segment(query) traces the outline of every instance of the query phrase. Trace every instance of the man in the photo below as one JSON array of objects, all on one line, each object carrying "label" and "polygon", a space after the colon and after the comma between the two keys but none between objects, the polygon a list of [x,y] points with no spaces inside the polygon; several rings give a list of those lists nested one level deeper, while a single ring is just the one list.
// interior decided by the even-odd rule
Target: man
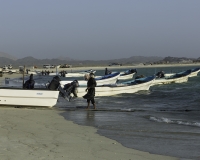
[{"label": "man", "polygon": [[87,83],[87,88],[86,90],[87,94],[82,97],[86,99],[87,99],[87,109],[89,109],[90,105],[90,101],[93,105],[94,109],[96,109],[96,106],[94,98],[95,97],[95,93],[96,81],[94,77],[94,73],[90,73],[90,75],[89,79]]},{"label": "man", "polygon": [[33,79],[33,74],[31,74],[29,80],[27,80],[24,84],[23,88],[26,89],[33,89],[34,87],[35,81]]}]

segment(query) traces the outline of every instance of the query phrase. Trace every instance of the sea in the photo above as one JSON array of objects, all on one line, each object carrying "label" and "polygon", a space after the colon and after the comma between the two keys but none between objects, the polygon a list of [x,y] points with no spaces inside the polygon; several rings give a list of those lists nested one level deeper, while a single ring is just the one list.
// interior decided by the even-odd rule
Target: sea
[{"label": "sea", "polygon": [[[200,160],[200,72],[198,76],[189,78],[188,82],[177,84],[170,84],[151,86],[148,91],[140,91],[136,93],[128,94],[123,94],[105,97],[95,97],[96,105],[98,109],[97,111],[91,110],[85,110],[84,108],[87,104],[85,99],[81,98],[78,98],[71,102],[69,102],[61,98],[60,97],[57,104],[53,109],[64,111],[59,115],[79,125],[90,126],[97,128],[97,133],[104,136],[117,141],[126,147],[155,154],[173,156],[184,160],[189,159]],[[175,73],[184,71],[190,69],[196,68],[200,66],[181,66],[179,67],[137,68],[137,75],[151,76],[161,70],[167,73]],[[52,76],[34,76],[36,83],[36,87],[44,87],[47,82],[51,81]],[[13,79],[9,81],[10,85],[16,85],[22,81],[21,79]],[[98,75],[104,75],[104,69],[102,70],[97,70],[95,74]],[[132,68],[116,69],[108,69],[112,71],[124,71]],[[65,80],[70,78],[61,77],[61,79]],[[79,80],[84,78],[73,78]]]}]

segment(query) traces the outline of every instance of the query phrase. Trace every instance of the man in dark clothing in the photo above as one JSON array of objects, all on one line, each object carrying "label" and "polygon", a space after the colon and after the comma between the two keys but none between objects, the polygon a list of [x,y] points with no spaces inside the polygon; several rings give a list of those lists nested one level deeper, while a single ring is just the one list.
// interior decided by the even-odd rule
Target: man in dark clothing
[{"label": "man in dark clothing", "polygon": [[105,75],[106,75],[113,73],[106,68],[105,69]]},{"label": "man in dark clothing", "polygon": [[29,80],[27,80],[24,84],[23,88],[26,89],[33,89],[34,87],[35,81],[33,79],[33,74],[31,74]]},{"label": "man in dark clothing", "polygon": [[82,97],[86,99],[87,99],[87,108],[88,110],[90,106],[90,102],[93,104],[94,108],[95,109],[96,109],[95,100],[94,101],[95,93],[96,81],[94,77],[94,73],[90,73],[90,77],[87,83],[87,90],[86,88],[87,94]]}]

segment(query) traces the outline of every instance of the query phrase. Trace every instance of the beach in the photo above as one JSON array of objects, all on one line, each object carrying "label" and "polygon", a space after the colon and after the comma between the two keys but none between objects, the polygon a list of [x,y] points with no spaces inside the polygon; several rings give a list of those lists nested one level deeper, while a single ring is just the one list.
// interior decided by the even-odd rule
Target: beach
[{"label": "beach", "polygon": [[109,139],[103,136],[98,135],[96,129],[92,127],[82,126],[75,124],[70,121],[66,121],[63,117],[59,115],[61,111],[50,109],[29,109],[21,108],[1,107],[0,118],[0,125],[1,129],[0,132],[1,137],[0,140],[0,159],[4,160],[9,159],[21,160],[22,159],[33,160],[37,159],[42,160],[76,160],[80,159],[87,160],[103,160],[101,159],[110,160],[156,160],[170,160],[177,159],[171,157],[156,155],[127,148],[123,146],[114,140]]},{"label": "beach", "polygon": [[[60,115],[64,112],[55,109],[35,108],[15,108],[11,106],[1,106],[0,119],[0,136],[0,159],[4,160],[9,159],[13,159],[17,160],[26,159],[30,160],[34,159],[46,160],[44,159],[53,160],[75,160],[79,159],[88,160],[92,159],[99,160],[105,159],[110,160],[122,160],[126,159],[131,160],[135,159],[136,160],[172,160],[177,158],[160,155],[152,154],[124,147],[116,141],[97,134],[97,130],[93,127],[77,125],[71,121],[65,119]],[[4,74],[0,79],[1,83],[4,83],[5,77],[12,79],[22,77],[22,74],[17,74]],[[83,111],[86,115],[88,111]]]},{"label": "beach", "polygon": [[[170,154],[168,151],[160,152],[153,151],[153,155],[152,152],[136,150],[135,147],[128,147],[119,141],[113,139],[121,139],[113,135],[109,136],[107,132],[103,133],[100,128],[96,128],[95,125],[88,126],[86,120],[98,122],[100,116],[106,120],[103,124],[107,123],[107,120],[111,120],[111,113],[80,110],[77,112],[71,112],[57,108],[43,108],[37,107],[31,108],[16,108],[9,106],[1,106],[0,119],[0,128],[1,126],[0,135],[1,135],[0,142],[0,159],[16,159],[14,160],[28,159],[69,160],[75,160],[79,159],[88,160],[98,159],[117,160],[168,160],[179,159],[174,156],[165,156]],[[142,114],[145,113],[155,115],[141,105],[144,104],[149,105],[150,100],[146,97],[148,104],[146,104],[145,95],[135,94],[125,99],[123,96],[120,100],[118,97],[113,97],[109,99],[104,98],[97,100],[97,107],[115,109],[115,108],[120,109],[129,110],[130,107],[137,107],[135,112],[128,113],[132,119],[134,132],[130,131],[135,134],[133,138],[138,136],[134,133],[138,133],[142,138],[144,134],[144,138],[140,139],[134,139],[138,144],[143,141],[143,139],[147,137],[148,140],[148,134],[152,132],[151,128],[156,129],[154,135],[150,136],[149,135],[149,140],[153,138],[152,142],[146,145],[149,148],[154,148],[154,150],[161,151],[163,143],[164,144],[162,140],[159,148],[153,147],[152,143],[160,139],[165,140],[170,142],[173,139],[165,137],[161,138],[155,134],[160,133],[162,132],[156,130],[165,126],[161,123],[152,123],[152,117],[155,119],[153,116],[149,117]],[[23,78],[22,74],[13,73],[15,74],[4,74],[0,79],[1,84],[3,84],[6,78]],[[79,67],[75,68],[71,68],[72,71],[78,71],[90,69],[99,70],[103,73],[104,67]],[[77,105],[85,103],[85,102],[77,100],[76,102],[68,103],[64,102],[63,104],[73,108]],[[164,68],[163,64],[156,66],[140,66],[144,72],[153,67]],[[122,67],[107,67],[113,70],[131,68],[131,66],[124,66]],[[113,117],[123,116],[127,112],[117,113],[112,112]],[[160,116],[160,114],[164,114],[163,111],[158,115],[158,110],[162,107],[156,108],[156,118]],[[157,98],[162,92],[158,88],[154,88],[158,93]],[[157,103],[157,99],[152,102],[151,109]],[[141,99],[141,101],[134,102],[130,101],[132,99]],[[177,131],[172,130],[173,136],[182,131],[177,132]],[[114,119],[110,126],[116,125],[116,120]],[[146,128],[145,130],[138,125],[144,124]],[[122,99],[127,106],[122,106],[121,101]],[[61,68],[57,71],[66,70],[70,71],[70,69],[61,69]],[[139,66],[132,66],[132,68],[139,68]],[[112,104],[109,102],[112,101],[117,103]],[[175,125],[169,128],[177,128]],[[86,117],[88,118],[85,120],[80,119]],[[151,100],[155,99],[153,94]],[[168,98],[166,98],[166,105],[168,102]],[[84,124],[79,124],[79,120]],[[178,157],[182,157],[180,152]],[[189,68],[191,65],[185,66]],[[137,111],[139,107],[142,109]],[[44,70],[42,69],[34,69],[37,70]],[[170,112],[170,115],[175,114]],[[152,68],[151,74],[154,70]],[[142,115],[137,119],[140,114]],[[134,106],[131,104],[137,104]],[[141,122],[141,116],[143,119]],[[147,121],[149,124],[147,127]],[[166,125],[169,125],[168,121]],[[139,129],[135,129],[137,126]],[[70,118],[70,116],[75,118]]]}]

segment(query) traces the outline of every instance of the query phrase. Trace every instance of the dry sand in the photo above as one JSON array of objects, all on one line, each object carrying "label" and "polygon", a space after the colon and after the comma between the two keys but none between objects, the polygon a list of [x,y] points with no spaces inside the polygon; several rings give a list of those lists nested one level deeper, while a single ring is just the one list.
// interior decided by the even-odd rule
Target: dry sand
[{"label": "dry sand", "polygon": [[29,160],[80,160],[78,159],[87,160],[157,160],[171,160],[176,158],[151,154],[124,147],[122,145],[115,141],[102,136],[96,134],[97,129],[90,127],[77,125],[71,122],[66,120],[58,114],[62,112],[61,111],[45,109],[36,109],[14,108],[1,108],[0,117],[0,160],[23,160],[21,159]]}]

